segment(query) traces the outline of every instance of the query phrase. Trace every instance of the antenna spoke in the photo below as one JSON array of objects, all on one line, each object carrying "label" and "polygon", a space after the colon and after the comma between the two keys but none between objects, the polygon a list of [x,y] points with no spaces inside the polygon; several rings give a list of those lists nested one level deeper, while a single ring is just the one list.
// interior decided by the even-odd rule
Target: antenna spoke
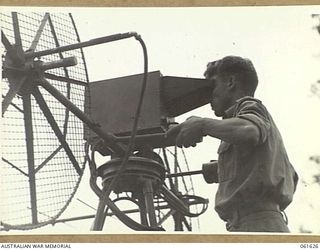
[{"label": "antenna spoke", "polygon": [[15,41],[15,45],[21,48],[22,48],[22,42],[20,32],[18,16],[17,12],[12,12],[12,17],[14,33]]},{"label": "antenna spoke", "polygon": [[54,74],[48,73],[44,73],[44,76],[49,79],[63,82],[74,84],[82,86],[87,86],[89,85],[85,82],[73,79],[68,77],[60,76]]},{"label": "antenna spoke", "polygon": [[29,50],[34,51],[35,51],[37,45],[40,39],[42,33],[49,17],[49,13],[45,13],[45,14],[38,29],[29,49]]},{"label": "antenna spoke", "polygon": [[11,44],[3,31],[1,29],[1,40],[6,50],[8,51],[12,48],[12,44]]},{"label": "antenna spoke", "polygon": [[36,187],[35,170],[34,155],[33,132],[32,120],[31,99],[31,94],[27,94],[23,96],[24,121],[25,130],[26,142],[27,153],[28,171],[29,180],[30,194],[31,209],[32,217],[32,223],[34,224],[38,223],[37,212],[37,208]]},{"label": "antenna spoke", "polygon": [[65,151],[73,165],[79,175],[81,175],[82,171],[72,151],[59,127],[54,118],[46,102],[38,88],[36,87],[33,92],[33,96],[34,96],[39,106],[46,118],[51,127]]},{"label": "antenna spoke", "polygon": [[[9,104],[11,105],[18,111],[22,113],[23,113],[23,110],[17,106],[17,105],[12,102]],[[3,100],[5,97],[3,94],[2,96]]]},{"label": "antenna spoke", "polygon": [[23,75],[19,80],[18,83],[14,84],[11,84],[8,92],[4,98],[2,102],[2,117],[6,111],[8,108],[8,107],[26,80],[27,79],[27,75]]}]

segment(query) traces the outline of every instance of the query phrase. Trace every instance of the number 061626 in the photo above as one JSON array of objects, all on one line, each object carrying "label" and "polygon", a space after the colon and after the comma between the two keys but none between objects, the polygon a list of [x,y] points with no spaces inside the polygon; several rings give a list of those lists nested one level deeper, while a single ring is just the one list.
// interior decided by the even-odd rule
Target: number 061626
[{"label": "number 061626", "polygon": [[303,249],[319,249],[319,244],[317,243],[302,243],[304,244],[300,244],[300,248]]}]

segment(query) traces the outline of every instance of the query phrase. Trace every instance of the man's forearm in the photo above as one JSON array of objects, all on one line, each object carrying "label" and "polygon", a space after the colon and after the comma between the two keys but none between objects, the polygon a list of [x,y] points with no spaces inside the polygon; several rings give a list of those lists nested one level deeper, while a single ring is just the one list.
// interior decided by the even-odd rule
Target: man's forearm
[{"label": "man's forearm", "polygon": [[209,136],[214,137],[233,144],[242,144],[244,143],[257,144],[259,140],[259,131],[258,127],[251,122],[244,119],[238,118],[232,118],[221,120],[207,118],[203,118],[203,132],[204,136],[208,135]]}]

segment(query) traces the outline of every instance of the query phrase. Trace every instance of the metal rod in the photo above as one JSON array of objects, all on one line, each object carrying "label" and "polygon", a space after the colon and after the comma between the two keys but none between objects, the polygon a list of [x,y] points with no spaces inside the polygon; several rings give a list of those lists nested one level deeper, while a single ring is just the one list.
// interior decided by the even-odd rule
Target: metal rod
[{"label": "metal rod", "polygon": [[82,111],[63,95],[53,86],[45,79],[41,80],[40,85],[59,101],[67,108],[76,116],[82,121],[94,132],[103,139],[112,152],[119,156],[123,156],[125,154],[125,150],[122,146],[117,143],[116,144],[117,138],[117,137],[112,134],[104,132],[100,127],[99,125],[95,123]]},{"label": "metal rod", "polygon": [[[174,173],[178,173],[178,158],[177,151],[177,147],[175,144],[174,149]],[[173,180],[175,190],[179,190],[179,185],[178,178],[176,177],[174,177]]]},{"label": "metal rod", "polygon": [[89,85],[85,82],[73,79],[68,77],[60,76],[49,73],[46,73],[45,71],[44,76],[47,78],[53,80],[69,83],[74,84],[81,86],[87,87]]},{"label": "metal rod", "polygon": [[137,35],[137,33],[133,32],[129,32],[127,33],[116,34],[112,35],[98,38],[87,41],[69,45],[59,47],[42,51],[34,52],[29,52],[25,53],[26,57],[28,58],[32,58],[39,57],[51,54],[68,51],[77,49],[96,45],[110,42],[124,39],[132,37]]},{"label": "metal rod", "polygon": [[[88,84],[89,80],[88,72],[87,67],[87,66],[83,50],[81,47],[80,50],[82,59],[85,72],[86,78],[86,82],[87,80],[86,84]],[[71,13],[69,13],[69,16],[71,20],[73,26],[77,39],[77,40],[80,44],[81,40],[80,42],[80,37],[75,23]]]},{"label": "metal rod", "polygon": [[15,45],[19,47],[20,48],[22,48],[22,44],[20,32],[19,23],[17,12],[12,12],[12,17],[14,33],[15,41]]},{"label": "metal rod", "polygon": [[27,94],[23,96],[24,121],[25,128],[26,142],[27,151],[28,173],[29,179],[30,195],[31,209],[32,217],[32,221],[33,225],[38,223],[37,212],[37,208],[36,185],[35,170],[34,155],[33,132],[32,116],[31,105],[31,94]]},{"label": "metal rod", "polygon": [[88,219],[91,219],[95,217],[95,215],[89,215],[85,216],[82,216],[74,217],[63,219],[56,220],[52,223],[54,224],[59,223],[63,223],[73,221]]},{"label": "metal rod", "polygon": [[[163,142],[166,138],[166,133],[157,133],[153,134],[148,134],[136,135],[136,140],[143,139],[155,139],[159,141],[159,140],[163,140]],[[118,136],[117,139],[117,141],[122,142],[128,142],[130,140],[131,136]]]},{"label": "metal rod", "polygon": [[77,199],[78,201],[90,208],[96,211],[96,208],[95,208],[87,203],[78,198]]},{"label": "metal rod", "polygon": [[49,13],[45,13],[45,14],[38,29],[29,49],[29,50],[33,51],[35,50],[38,43],[40,39],[41,35],[43,31],[49,16]]},{"label": "metal rod", "polygon": [[23,175],[28,176],[28,174],[23,171],[16,166],[12,163],[6,159],[2,157],[2,160],[15,169],[22,173]]},{"label": "metal rod", "polygon": [[203,171],[201,170],[196,170],[194,171],[184,172],[176,173],[168,174],[165,176],[169,178],[172,177],[179,177],[188,176],[192,175],[203,174]]},{"label": "metal rod", "polygon": [[[170,165],[168,159],[167,153],[166,152],[166,148],[162,148],[162,151],[164,160],[166,167],[166,172],[170,172]],[[174,183],[173,184],[173,179],[171,178],[169,178],[169,182],[170,190],[175,190]]]},{"label": "metal rod", "polygon": [[36,173],[44,167],[62,148],[62,145],[59,145],[58,148],[49,155],[36,169],[35,171]]},{"label": "metal rod", "polygon": [[81,169],[78,162],[75,157],[73,153],[63,135],[51,112],[49,108],[46,103],[46,102],[41,93],[37,87],[35,87],[33,91],[33,95],[35,98],[39,106],[46,118],[51,127],[58,139],[65,151],[73,165],[79,175],[81,175],[83,171]]}]

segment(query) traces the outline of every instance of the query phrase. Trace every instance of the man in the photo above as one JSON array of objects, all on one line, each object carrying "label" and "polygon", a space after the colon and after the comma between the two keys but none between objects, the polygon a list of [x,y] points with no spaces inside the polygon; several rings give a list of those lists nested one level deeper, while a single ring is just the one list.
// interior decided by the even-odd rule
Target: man
[{"label": "man", "polygon": [[261,102],[253,97],[258,83],[258,78],[254,66],[250,60],[234,56],[228,56],[219,60],[209,63],[204,74],[206,78],[212,82],[212,97],[211,106],[216,116],[224,118],[220,120],[208,118],[192,117],[180,124],[169,129],[167,135],[176,137],[176,144],[180,147],[196,146],[205,135],[220,139],[217,175],[219,184],[215,201],[215,209],[221,219],[227,222],[226,226],[228,231],[251,232],[290,232],[282,213],[291,202],[297,185],[298,177],[289,160],[280,134],[270,114]]}]

